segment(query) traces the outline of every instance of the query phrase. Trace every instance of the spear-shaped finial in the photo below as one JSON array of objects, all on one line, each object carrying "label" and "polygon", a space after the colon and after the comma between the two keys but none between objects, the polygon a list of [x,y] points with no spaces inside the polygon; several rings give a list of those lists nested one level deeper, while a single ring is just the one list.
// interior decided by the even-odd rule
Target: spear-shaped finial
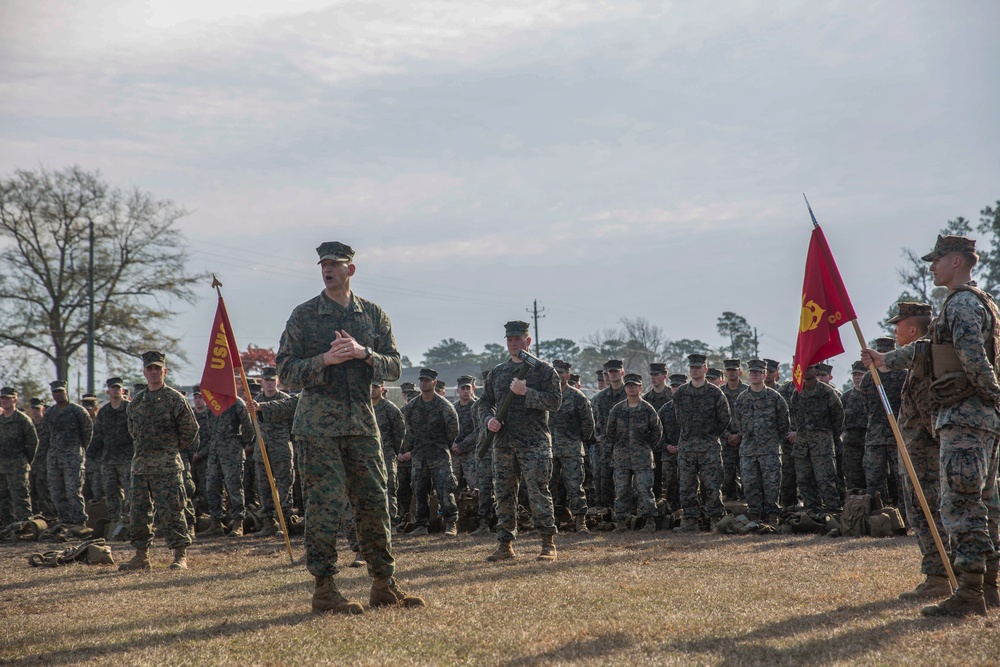
[{"label": "spear-shaped finial", "polygon": [[819,224],[812,210],[808,200],[805,194],[803,192],[803,196],[807,206],[810,216],[815,227],[819,227]]}]

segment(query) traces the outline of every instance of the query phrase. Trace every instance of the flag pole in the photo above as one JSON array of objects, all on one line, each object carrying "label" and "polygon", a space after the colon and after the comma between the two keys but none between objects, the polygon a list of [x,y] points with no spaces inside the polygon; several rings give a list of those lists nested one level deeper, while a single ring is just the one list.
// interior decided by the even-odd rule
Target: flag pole
[{"label": "flag pole", "polygon": [[[930,509],[917,476],[897,422],[881,381],[878,371],[872,362],[868,367],[896,441],[897,449],[906,469],[913,488],[926,519],[940,557],[953,589],[958,589],[958,583],[932,513]],[[852,323],[862,351],[868,347],[857,320],[853,318]],[[804,193],[803,194],[814,227],[820,227]]]},{"label": "flag pole", "polygon": [[[265,443],[262,437],[255,410],[248,410],[250,416],[261,453],[273,500],[283,535],[290,563],[294,564],[294,558],[280,500],[274,479],[267,452]],[[239,369],[245,395],[248,399],[252,399],[246,374],[241,362]],[[220,288],[222,284],[213,273],[213,281],[212,285],[217,291],[220,302],[224,305],[224,301]],[[235,344],[234,332],[230,331],[229,334]],[[238,348],[230,354],[240,355]]]}]

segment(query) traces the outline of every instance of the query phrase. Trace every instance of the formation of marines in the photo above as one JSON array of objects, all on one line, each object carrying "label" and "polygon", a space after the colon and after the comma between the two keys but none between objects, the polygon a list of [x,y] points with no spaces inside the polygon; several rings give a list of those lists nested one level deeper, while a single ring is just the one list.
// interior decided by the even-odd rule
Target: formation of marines
[{"label": "formation of marines", "polygon": [[[951,292],[935,318],[928,303],[900,302],[893,338],[880,338],[852,367],[852,387],[842,394],[831,385],[831,366],[821,362],[807,367],[798,390],[790,379],[781,385],[777,361],[727,359],[722,370],[709,369],[704,353],[688,356],[688,373],[668,375],[665,363],[650,363],[646,391],[642,374],[611,358],[597,372],[597,392],[588,400],[569,362],[532,357],[528,323],[515,319],[504,326],[509,360],[483,372],[480,397],[474,376],[457,378],[458,400],[444,399],[445,383],[432,368],[421,369],[418,386],[403,382],[404,405],[400,408],[386,398],[386,383],[397,380],[401,369],[388,315],[350,290],[354,251],[338,241],[318,247],[324,292],[294,309],[283,333],[275,367],[264,369],[261,390],[214,417],[194,387],[193,410],[186,397],[165,384],[166,359],[156,350],[142,355],[146,385],[128,401],[120,378],[107,379],[108,402],[98,409],[90,395],[79,405],[68,401],[65,382],[52,382],[52,408],[33,398],[30,417],[17,409],[17,391],[0,390],[0,510],[4,524],[31,517],[33,507],[75,530],[83,529],[85,496],[106,498],[111,519],[125,522],[136,554],[121,570],[149,569],[154,520],[174,554],[171,569],[186,569],[186,550],[194,538],[194,506],[209,511],[211,523],[199,536],[242,536],[247,503],[260,504],[262,538],[278,536],[276,510],[249,414],[258,415],[282,511],[288,517],[300,507],[306,515],[306,566],[315,579],[314,612],[363,613],[363,604],[345,598],[336,587],[338,535],[347,527],[373,580],[370,606],[423,607],[424,600],[399,589],[391,545],[395,533],[427,534],[432,518],[440,518],[445,538],[458,535],[457,493],[474,493],[475,534],[495,534],[496,549],[485,558],[492,563],[517,558],[513,543],[527,524],[542,538],[538,561],[556,560],[555,537],[561,527],[585,535],[592,509],[610,509],[614,531],[656,532],[664,516],[677,517],[682,532],[710,529],[724,519],[727,502],[743,501],[750,521],[775,526],[790,508],[821,516],[840,513],[847,494],[865,492],[902,505],[919,542],[925,581],[902,599],[945,598],[923,609],[925,616],[982,614],[1000,604],[997,587],[1000,504],[997,487],[1000,315],[993,299],[970,278],[977,259],[974,240],[944,235],[925,258],[936,283]],[[898,419],[905,446],[960,581],[953,591],[908,475],[902,470],[884,402]]]}]

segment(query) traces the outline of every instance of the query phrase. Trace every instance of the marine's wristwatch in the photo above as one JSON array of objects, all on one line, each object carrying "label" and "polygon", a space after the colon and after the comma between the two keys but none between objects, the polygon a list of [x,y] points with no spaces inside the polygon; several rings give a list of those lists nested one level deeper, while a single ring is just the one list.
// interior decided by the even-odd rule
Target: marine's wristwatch
[{"label": "marine's wristwatch", "polygon": [[368,360],[369,359],[373,356],[373,352],[372,348],[369,347],[365,347],[365,355],[364,360]]}]

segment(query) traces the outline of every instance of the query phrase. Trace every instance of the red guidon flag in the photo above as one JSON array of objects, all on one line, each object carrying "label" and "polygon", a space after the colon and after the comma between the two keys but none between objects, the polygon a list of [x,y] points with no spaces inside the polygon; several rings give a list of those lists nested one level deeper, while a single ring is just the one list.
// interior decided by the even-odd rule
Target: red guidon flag
[{"label": "red guidon flag", "polygon": [[792,378],[797,390],[802,391],[804,370],[813,364],[844,352],[838,328],[857,318],[849,296],[822,230],[813,218],[814,225],[807,257],[803,287],[800,320]]},{"label": "red guidon flag", "polygon": [[217,311],[211,333],[206,362],[200,386],[202,396],[209,408],[215,415],[219,415],[234,404],[237,399],[235,376],[236,369],[242,367],[242,363],[235,340],[224,302],[220,295]]}]

